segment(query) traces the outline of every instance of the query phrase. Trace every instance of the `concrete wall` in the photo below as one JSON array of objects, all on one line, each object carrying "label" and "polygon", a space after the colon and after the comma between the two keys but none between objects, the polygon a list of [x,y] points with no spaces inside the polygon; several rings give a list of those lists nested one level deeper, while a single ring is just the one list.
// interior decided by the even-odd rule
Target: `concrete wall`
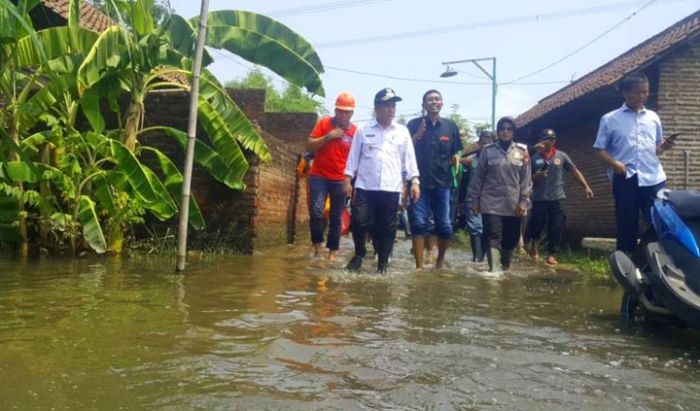
[{"label": "concrete wall", "polygon": [[[250,153],[246,153],[250,168],[244,179],[247,187],[243,192],[232,190],[212,178],[205,172],[196,167],[193,176],[192,191],[203,213],[207,226],[203,232],[189,231],[194,247],[206,248],[225,247],[248,253],[260,248],[303,240],[308,234],[308,212],[306,208],[306,195],[305,182],[297,182],[295,178],[295,166],[297,153],[303,149],[306,139],[316,120],[315,113],[265,113],[264,108],[264,90],[229,90],[231,96],[248,118],[257,122],[263,130],[263,137],[272,155],[272,162],[261,164],[258,158]],[[183,130],[187,129],[189,94],[182,92],[169,92],[150,95],[146,103],[146,125],[167,125]],[[184,153],[177,143],[161,133],[153,133],[140,139],[145,144],[154,146],[169,155],[179,167],[184,161]],[[154,223],[162,230],[176,227],[176,220],[163,223]],[[199,129],[197,137],[206,139],[205,133]]]}]

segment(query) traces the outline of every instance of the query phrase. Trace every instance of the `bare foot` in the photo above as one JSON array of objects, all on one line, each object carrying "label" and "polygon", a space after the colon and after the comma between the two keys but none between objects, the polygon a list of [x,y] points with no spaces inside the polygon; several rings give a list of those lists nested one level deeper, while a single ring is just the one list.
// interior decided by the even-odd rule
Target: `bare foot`
[{"label": "bare foot", "polygon": [[546,260],[546,263],[549,265],[556,265],[559,263],[553,255],[549,255]]},{"label": "bare foot", "polygon": [[315,244],[313,245],[314,253],[314,258],[318,258],[322,257],[322,249],[320,244]]},{"label": "bare foot", "polygon": [[336,261],[337,259],[337,251],[333,250],[329,250],[328,256],[328,260],[332,261]]}]

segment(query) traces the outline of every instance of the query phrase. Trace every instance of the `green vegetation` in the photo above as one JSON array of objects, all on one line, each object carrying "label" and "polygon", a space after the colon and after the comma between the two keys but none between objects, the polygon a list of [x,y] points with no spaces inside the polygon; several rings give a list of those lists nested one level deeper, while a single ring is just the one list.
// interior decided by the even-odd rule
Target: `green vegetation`
[{"label": "green vegetation", "polygon": [[608,280],[612,278],[612,273],[608,262],[605,257],[590,257],[582,251],[570,251],[563,252],[557,255],[557,258],[560,263],[574,266],[576,270],[591,274],[594,278]]},{"label": "green vegetation", "polygon": [[[8,0],[0,0],[0,243],[14,243],[20,255],[27,255],[30,241],[50,251],[91,249],[98,253],[122,251],[126,233],[132,225],[142,223],[147,213],[163,221],[177,214],[182,177],[176,165],[161,151],[138,142],[144,133],[157,132],[185,147],[186,136],[183,131],[165,127],[144,128],[145,98],[151,91],[161,88],[188,90],[199,18],[185,19],[173,13],[158,27],[151,13],[156,0],[111,0],[107,2],[119,22],[99,34],[79,25],[80,0],[70,1],[68,26],[34,31],[28,12],[41,3],[34,0],[19,0],[16,6]],[[256,64],[266,66],[290,82],[318,94],[323,94],[320,76],[323,68],[312,46],[289,28],[264,16],[242,11],[217,11],[209,14],[206,44],[210,47],[228,50]],[[216,179],[232,189],[243,189],[243,176],[249,167],[243,150],[254,153],[265,162],[271,156],[255,128],[230,98],[224,88],[209,71],[203,69],[200,82],[199,121],[209,140],[197,140],[195,161]],[[202,229],[205,223],[193,198],[189,218],[192,228]],[[110,130],[102,109],[107,106],[117,121]],[[151,168],[143,161],[147,156],[156,167]],[[204,64],[212,63],[210,55],[205,55]]]},{"label": "green vegetation", "polygon": [[491,129],[491,126],[489,122],[471,122],[459,113],[459,104],[453,104],[450,108],[450,113],[448,116],[458,127],[463,144],[466,145],[476,142],[478,136],[482,131]]},{"label": "green vegetation", "polygon": [[237,88],[262,89],[266,91],[265,96],[265,107],[266,111],[275,112],[315,112],[321,115],[327,115],[328,112],[322,103],[315,100],[303,91],[299,86],[292,84],[287,84],[286,88],[281,92],[276,89],[273,85],[272,79],[264,74],[258,69],[249,72],[244,78],[229,81],[224,85],[228,88]]}]

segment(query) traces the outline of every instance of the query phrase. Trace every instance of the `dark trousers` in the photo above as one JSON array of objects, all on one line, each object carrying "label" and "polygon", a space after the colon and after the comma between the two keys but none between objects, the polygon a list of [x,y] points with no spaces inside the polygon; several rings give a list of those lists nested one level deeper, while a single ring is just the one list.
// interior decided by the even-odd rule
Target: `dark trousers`
[{"label": "dark trousers", "polygon": [[631,254],[636,245],[639,234],[639,218],[640,210],[646,222],[650,222],[650,210],[657,195],[658,191],[666,187],[665,181],[653,186],[641,187],[638,184],[638,178],[636,174],[628,179],[621,175],[614,175],[613,182],[613,193],[615,201],[615,205],[617,249]]},{"label": "dark trousers", "polygon": [[344,182],[330,180],[317,176],[312,175],[309,177],[310,191],[310,225],[311,239],[312,243],[317,244],[322,243],[324,238],[324,226],[323,215],[327,196],[330,197],[329,227],[326,247],[331,250],[338,250],[341,230],[341,218],[342,212],[345,206],[345,196],[342,189]]},{"label": "dark trousers", "polygon": [[561,200],[555,200],[551,201],[534,201],[531,212],[531,217],[527,227],[525,238],[526,241],[538,241],[543,228],[547,225],[547,251],[551,254],[555,253],[560,250],[561,240],[565,224],[565,216]]},{"label": "dark trousers", "polygon": [[488,246],[503,251],[513,250],[518,244],[520,236],[520,229],[521,217],[511,216],[502,216],[490,214],[482,214],[484,226],[484,234],[488,241]]},{"label": "dark trousers", "polygon": [[355,194],[352,204],[352,217],[351,228],[355,249],[355,255],[364,257],[366,253],[366,241],[367,233],[371,234],[374,247],[378,255],[380,264],[385,264],[392,250],[398,224],[398,218],[397,214],[400,194],[396,192],[378,191],[367,191],[359,188],[355,190]]}]

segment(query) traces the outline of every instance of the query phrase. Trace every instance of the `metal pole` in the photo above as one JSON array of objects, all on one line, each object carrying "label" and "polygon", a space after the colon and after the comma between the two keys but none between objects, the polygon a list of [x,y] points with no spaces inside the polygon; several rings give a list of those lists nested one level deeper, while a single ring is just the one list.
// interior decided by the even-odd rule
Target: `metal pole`
[{"label": "metal pole", "polygon": [[492,132],[495,132],[496,122],[495,123],[496,111],[496,98],[497,90],[496,67],[496,59],[497,58],[493,57],[492,64],[492,109],[491,124],[491,128]]},{"label": "metal pole", "polygon": [[195,52],[194,64],[192,70],[192,76],[190,96],[190,105],[188,125],[188,138],[187,142],[184,169],[183,183],[181,196],[178,235],[177,261],[176,272],[180,272],[184,271],[186,262],[189,206],[196,134],[198,109],[199,83],[206,32],[208,8],[209,0],[202,0],[199,21],[199,29]]}]

